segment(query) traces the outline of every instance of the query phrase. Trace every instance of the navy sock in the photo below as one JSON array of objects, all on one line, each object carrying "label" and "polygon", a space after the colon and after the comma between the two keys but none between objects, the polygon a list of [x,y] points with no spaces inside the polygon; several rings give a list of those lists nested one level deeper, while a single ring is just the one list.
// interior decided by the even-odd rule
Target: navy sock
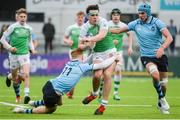
[{"label": "navy sock", "polygon": [[39,101],[34,101],[34,106],[36,107],[40,106],[45,105],[44,101],[42,100],[37,100]]},{"label": "navy sock", "polygon": [[13,83],[14,93],[15,91],[16,96],[20,96],[20,84],[18,83]]},{"label": "navy sock", "polygon": [[155,88],[157,93],[158,93],[158,95],[159,99],[163,97],[164,97],[164,96],[161,86],[159,82],[153,82]]}]

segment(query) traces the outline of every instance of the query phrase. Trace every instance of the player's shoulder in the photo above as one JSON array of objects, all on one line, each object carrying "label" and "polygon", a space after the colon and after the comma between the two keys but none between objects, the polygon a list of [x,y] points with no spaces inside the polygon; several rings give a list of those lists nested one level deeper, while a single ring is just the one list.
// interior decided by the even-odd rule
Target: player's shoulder
[{"label": "player's shoulder", "polygon": [[119,23],[120,28],[121,27],[127,26],[127,24],[121,21]]},{"label": "player's shoulder", "polygon": [[68,26],[69,29],[76,28],[78,26],[75,22],[75,24],[70,24],[72,25]]},{"label": "player's shoulder", "polygon": [[10,28],[14,28],[19,26],[19,24],[20,23],[16,22],[12,24],[8,27]]},{"label": "player's shoulder", "polygon": [[152,18],[152,23],[156,23],[157,24],[162,23],[162,22],[159,18],[153,17]]},{"label": "player's shoulder", "polygon": [[108,22],[105,18],[101,17],[99,17],[99,22],[101,23],[105,23],[106,22],[107,23]]},{"label": "player's shoulder", "polygon": [[32,27],[28,24],[26,23],[24,26],[29,29],[32,30]]},{"label": "player's shoulder", "polygon": [[139,19],[135,19],[137,20],[134,20],[128,23],[128,27],[130,25],[136,26],[137,24],[141,24],[141,20]]}]

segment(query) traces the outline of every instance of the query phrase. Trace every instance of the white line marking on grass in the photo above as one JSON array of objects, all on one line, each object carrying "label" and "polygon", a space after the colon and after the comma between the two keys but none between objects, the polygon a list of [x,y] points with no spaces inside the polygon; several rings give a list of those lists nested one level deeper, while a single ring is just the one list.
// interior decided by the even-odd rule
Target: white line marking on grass
[{"label": "white line marking on grass", "polygon": [[[152,105],[139,105],[125,104],[121,105],[117,104],[111,104],[106,106],[113,107],[152,107]],[[79,104],[69,104],[65,105],[65,103],[63,106],[71,107],[74,106],[84,106],[93,107],[97,107],[97,105],[93,104],[95,105],[85,105],[81,104],[83,105]]]},{"label": "white line marking on grass", "polygon": [[17,107],[29,108],[27,106],[14,104],[12,103],[4,102],[0,102],[0,104],[8,106]]},{"label": "white line marking on grass", "polygon": [[[111,104],[106,106],[113,107],[152,107],[152,105],[134,105],[130,104],[132,105],[128,104],[120,105],[115,104]],[[27,106],[14,104],[12,103],[4,102],[0,102],[0,104],[8,106],[18,107],[29,108]],[[64,104],[63,106],[71,107],[78,106],[86,106],[91,107],[95,107],[98,106],[94,104],[90,105],[76,104]]]}]

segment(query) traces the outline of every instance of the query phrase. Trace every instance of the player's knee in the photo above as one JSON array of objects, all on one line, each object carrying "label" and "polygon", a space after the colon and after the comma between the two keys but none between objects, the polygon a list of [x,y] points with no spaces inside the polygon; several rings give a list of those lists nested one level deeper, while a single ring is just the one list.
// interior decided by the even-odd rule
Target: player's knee
[{"label": "player's knee", "polygon": [[152,64],[150,64],[150,66],[149,64],[147,68],[149,72],[150,73],[154,80],[159,80],[159,72],[156,65]]},{"label": "player's knee", "polygon": [[57,108],[57,106],[49,108],[48,107],[46,113],[48,114],[52,114]]},{"label": "player's knee", "polygon": [[120,64],[117,64],[115,68],[115,72],[121,71],[121,67],[122,68]]},{"label": "player's knee", "polygon": [[148,67],[148,70],[151,75],[159,73],[156,65],[152,64],[151,63]]},{"label": "player's knee", "polygon": [[162,80],[160,82],[161,86],[167,86],[168,80],[168,78],[162,78]]},{"label": "player's knee", "polygon": [[93,77],[96,79],[100,79],[100,76],[103,74],[100,72],[95,72]]},{"label": "player's knee", "polygon": [[22,80],[23,78],[25,80],[29,78],[29,74],[28,73],[24,73],[22,76]]}]

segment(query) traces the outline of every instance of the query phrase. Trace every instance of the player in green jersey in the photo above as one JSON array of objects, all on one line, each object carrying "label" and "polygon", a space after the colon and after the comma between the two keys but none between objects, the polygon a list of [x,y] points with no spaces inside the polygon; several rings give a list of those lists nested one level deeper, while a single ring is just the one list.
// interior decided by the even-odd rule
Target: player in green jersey
[{"label": "player in green jersey", "polygon": [[[106,19],[99,17],[99,9],[98,5],[91,5],[87,7],[86,12],[87,15],[89,20],[83,25],[80,34],[80,41],[79,48],[83,49],[86,48],[86,42],[90,42],[94,43],[93,50],[93,63],[102,63],[104,60],[109,59],[116,54],[116,51],[115,46],[113,42],[110,38],[108,34],[108,27]],[[83,104],[87,104],[96,98],[97,98],[98,94],[98,91],[101,77],[103,76],[104,77],[104,81],[103,98],[101,101],[101,104],[98,109],[97,108],[94,114],[97,115],[102,115],[108,103],[108,100],[111,88],[111,75],[114,70],[115,64],[115,62],[105,69],[94,70],[93,75],[93,90],[91,94],[85,98],[82,102]]]},{"label": "player in green jersey", "polygon": [[27,13],[26,9],[22,8],[20,8],[20,9],[16,11],[16,20],[17,22],[11,25],[4,33],[1,39],[1,42],[6,49],[10,51],[9,56],[10,63],[10,67],[12,75],[13,86],[16,96],[16,102],[20,102],[20,82],[22,82],[18,79],[18,71],[21,70],[20,73],[24,80],[24,103],[26,104],[28,103],[30,99],[29,94],[29,78],[30,64],[29,51],[30,49],[33,54],[36,53],[36,52],[33,45],[32,38],[32,28],[26,23],[27,19]]}]

